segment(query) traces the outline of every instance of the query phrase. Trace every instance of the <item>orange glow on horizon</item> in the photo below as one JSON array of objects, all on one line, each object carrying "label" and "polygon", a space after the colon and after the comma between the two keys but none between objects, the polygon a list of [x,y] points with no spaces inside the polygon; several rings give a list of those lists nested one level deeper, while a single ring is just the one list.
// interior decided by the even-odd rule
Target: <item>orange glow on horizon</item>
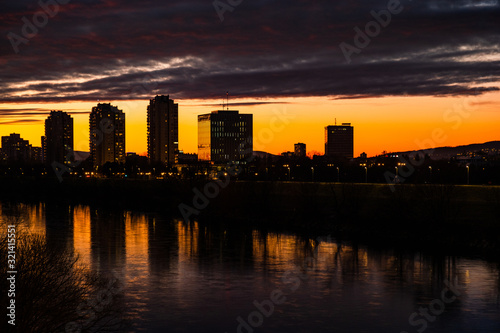
[{"label": "orange glow on horizon", "polygon": [[[252,100],[248,99],[230,99],[230,108],[254,115],[254,150],[278,154],[287,151],[292,151],[294,143],[301,142],[306,143],[308,153],[312,151],[324,153],[324,127],[336,123],[350,122],[354,127],[354,157],[365,151],[370,157],[379,154],[383,151],[393,152],[443,146],[453,146],[499,140],[498,129],[500,122],[500,92],[491,92],[478,97],[394,97],[334,100],[324,97],[265,99]],[[179,148],[188,153],[197,153],[197,115],[222,108],[222,100],[180,100],[171,95],[179,106]],[[146,109],[149,101],[109,101],[126,113],[126,152],[135,152],[142,155],[146,154]],[[1,116],[0,121],[0,135],[5,136],[15,132],[35,146],[40,146],[40,138],[44,133],[44,120],[46,116],[27,116]],[[25,110],[31,108],[54,110],[89,112],[98,102],[70,102],[55,104],[1,104],[0,108]],[[73,114],[74,122],[74,150],[89,151],[89,137],[88,114]],[[231,107],[231,103],[255,103],[268,103],[267,104],[245,105]],[[288,118],[280,118],[278,114],[289,114]]]}]

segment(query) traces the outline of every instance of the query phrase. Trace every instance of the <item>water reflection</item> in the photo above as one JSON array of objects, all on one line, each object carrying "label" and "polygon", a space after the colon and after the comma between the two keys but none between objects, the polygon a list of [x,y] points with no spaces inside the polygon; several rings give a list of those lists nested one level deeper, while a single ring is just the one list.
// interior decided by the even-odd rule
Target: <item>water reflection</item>
[{"label": "water reflection", "polygon": [[56,205],[15,205],[1,204],[2,224],[16,216],[25,230],[44,235],[50,244],[71,248],[80,255],[81,261],[98,271],[115,273],[124,281],[127,315],[132,323],[130,331],[145,331],[204,332],[211,331],[236,332],[238,327],[237,316],[246,320],[255,309],[254,301],[262,302],[269,299],[271,292],[278,289],[283,292],[286,302],[275,306],[272,316],[266,317],[262,325],[258,327],[258,332],[304,332],[317,331],[354,332],[416,332],[419,327],[409,325],[409,316],[421,307],[426,308],[434,299],[439,299],[445,285],[443,281],[458,281],[460,295],[435,322],[429,324],[426,332],[469,332],[481,329],[485,332],[500,332],[499,305],[500,278],[498,263],[436,255],[430,256],[410,252],[379,250],[322,240],[306,239],[292,235],[254,231],[250,233],[233,229],[208,228],[197,223],[185,224],[180,221],[168,221],[156,215],[91,208],[86,206],[64,207]]},{"label": "water reflection", "polygon": [[90,220],[90,208],[87,206],[78,206],[74,208],[73,215],[74,218],[73,223],[73,238],[74,250],[78,253],[81,262],[88,267],[90,267],[92,262],[91,260],[90,251],[92,242],[91,241],[91,236],[90,229],[91,231]]}]

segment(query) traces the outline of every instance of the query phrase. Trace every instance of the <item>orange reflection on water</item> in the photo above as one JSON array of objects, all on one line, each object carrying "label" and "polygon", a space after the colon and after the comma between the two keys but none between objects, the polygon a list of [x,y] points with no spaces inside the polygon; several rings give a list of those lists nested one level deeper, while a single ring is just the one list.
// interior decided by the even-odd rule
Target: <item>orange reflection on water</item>
[{"label": "orange reflection on water", "polygon": [[29,233],[41,235],[45,236],[46,234],[44,209],[45,211],[45,205],[41,203],[36,205],[19,203],[14,205],[10,204],[0,203],[0,219],[4,225],[11,224],[17,225],[17,232],[23,230]]},{"label": "orange reflection on water", "polygon": [[179,262],[184,262],[197,257],[199,253],[199,246],[198,242],[199,232],[199,227],[198,222],[194,222],[191,224],[186,224],[182,221],[178,221],[176,226],[178,238],[179,250]]},{"label": "orange reflection on water", "polygon": [[45,205],[41,203],[36,205],[24,205],[27,211],[28,219],[28,223],[30,231],[37,234],[45,235],[45,222],[44,213]]},{"label": "orange reflection on water", "polygon": [[147,262],[149,246],[148,223],[146,216],[143,214],[137,215],[127,212],[125,216],[125,241],[126,263],[128,267],[131,267],[143,269],[147,269]]},{"label": "orange reflection on water", "polygon": [[88,206],[78,206],[73,209],[73,237],[74,249],[78,254],[82,264],[90,267],[91,263],[91,232],[90,209]]},{"label": "orange reflection on water", "polygon": [[288,235],[283,235],[271,233],[263,236],[259,231],[254,230],[252,234],[253,250],[253,257],[255,268],[260,270],[265,267],[271,267],[275,270],[281,271],[293,269],[298,261],[301,259],[300,253],[300,249],[304,249],[305,243],[296,237]]}]

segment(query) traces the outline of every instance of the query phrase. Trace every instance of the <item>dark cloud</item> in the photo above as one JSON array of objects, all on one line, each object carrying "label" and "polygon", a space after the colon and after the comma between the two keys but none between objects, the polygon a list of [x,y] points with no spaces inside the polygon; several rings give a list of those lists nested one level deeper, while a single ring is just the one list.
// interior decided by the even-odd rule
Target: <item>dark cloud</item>
[{"label": "dark cloud", "polygon": [[[0,117],[25,115],[23,116],[48,116],[52,110],[48,109],[38,108],[25,108],[21,109],[13,108],[0,108]],[[76,111],[72,109],[65,109],[64,111],[69,114],[89,114],[91,111]]]},{"label": "dark cloud", "polygon": [[15,53],[6,35],[10,32],[21,34],[23,16],[29,19],[40,9],[36,1],[23,0],[1,5],[0,24],[0,63],[1,67],[0,102],[46,102],[147,99],[156,94],[169,94],[174,98],[218,99],[229,89],[233,97],[257,98],[299,96],[327,96],[331,98],[359,98],[389,96],[441,96],[478,94],[496,89],[500,76],[500,32],[498,25],[500,6],[496,0],[470,0],[448,1],[441,0],[401,1],[403,12],[391,16],[390,24],[347,62],[339,46],[343,42],[354,45],[355,27],[363,28],[372,20],[371,11],[379,12],[387,9],[387,0],[336,1],[266,0],[244,1],[231,12],[225,12],[222,23],[210,0],[171,1],[89,0],[73,1],[59,8],[59,12],[25,44],[19,44],[19,53]]},{"label": "dark cloud", "polygon": [[0,121],[0,125],[4,125],[21,124],[25,124],[23,125],[30,124],[37,124],[42,122],[42,120],[28,119],[22,119],[20,120],[2,121]]}]

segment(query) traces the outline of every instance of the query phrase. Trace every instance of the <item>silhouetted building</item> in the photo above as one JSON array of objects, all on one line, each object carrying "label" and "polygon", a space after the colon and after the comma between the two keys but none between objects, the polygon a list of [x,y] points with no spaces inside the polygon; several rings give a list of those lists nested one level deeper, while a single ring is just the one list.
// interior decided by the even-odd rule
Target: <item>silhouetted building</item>
[{"label": "silhouetted building", "polygon": [[239,112],[234,110],[220,110],[198,116],[198,159],[204,161],[223,162],[249,160],[253,152],[253,114],[239,114]]},{"label": "silhouetted building", "polygon": [[198,160],[198,155],[194,153],[185,153],[181,151],[179,151],[179,157],[178,157],[180,165],[181,164],[185,164],[196,163]]},{"label": "silhouetted building", "polygon": [[46,161],[46,156],[45,158],[46,150],[46,138],[45,136],[41,136],[41,151],[42,157],[41,155],[41,160],[44,164]]},{"label": "silhouetted building", "polygon": [[287,158],[292,158],[296,156],[295,153],[295,152],[288,151],[286,152],[281,153],[281,156]]},{"label": "silhouetted building", "polygon": [[41,147],[32,147],[31,150],[31,158],[33,162],[38,163],[42,163],[43,161],[42,155],[43,155]]},{"label": "silhouetted building", "polygon": [[32,146],[30,145],[28,140],[25,140],[20,137],[20,134],[13,133],[8,136],[2,136],[2,152],[6,160],[10,162],[27,162],[31,161],[31,154]]},{"label": "silhouetted building", "polygon": [[169,164],[173,164],[178,162],[178,105],[173,100],[169,99],[169,95],[165,96],[162,95],[150,100],[150,104],[147,108],[148,146],[148,157],[151,163],[158,162]]},{"label": "silhouetted building", "polygon": [[90,150],[92,162],[94,167],[98,167],[108,162],[125,163],[125,114],[115,106],[111,106],[109,103],[105,104],[99,104],[93,108],[90,117]]},{"label": "silhouetted building", "polygon": [[145,156],[138,155],[137,153],[133,152],[129,152],[127,153],[126,154],[126,162],[127,164],[141,167],[145,167],[144,168],[148,166],[148,158]]},{"label": "silhouetted building", "polygon": [[42,145],[44,149],[43,157],[45,162],[49,164],[56,162],[68,165],[74,160],[73,151],[73,118],[68,114],[62,111],[51,111],[50,115],[45,121],[45,135],[42,139]]},{"label": "silhouetted building", "polygon": [[344,123],[341,125],[332,125],[325,127],[325,155],[328,156],[343,157],[349,159],[353,159],[353,126],[349,123]]},{"label": "silhouetted building", "polygon": [[294,152],[295,156],[301,158],[306,157],[306,144],[302,143],[298,143],[294,144]]}]

